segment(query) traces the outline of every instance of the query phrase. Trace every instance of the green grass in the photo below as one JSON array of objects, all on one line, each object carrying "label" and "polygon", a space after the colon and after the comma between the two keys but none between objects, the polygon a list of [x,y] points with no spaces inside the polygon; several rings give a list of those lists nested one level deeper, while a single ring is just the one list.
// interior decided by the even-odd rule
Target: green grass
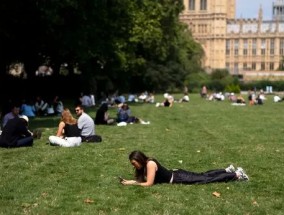
[{"label": "green grass", "polygon": [[[42,139],[35,141],[34,146],[30,148],[0,149],[0,214],[152,214],[158,215],[185,214],[283,214],[284,194],[283,176],[284,150],[283,135],[284,131],[283,122],[283,103],[273,103],[271,96],[263,106],[249,106],[241,107],[231,106],[228,101],[220,102],[211,102],[203,100],[197,95],[190,95],[191,102],[181,104],[177,103],[171,108],[157,107],[153,104],[134,104],[130,106],[134,115],[150,121],[151,125],[129,125],[125,127],[111,126],[96,126],[96,133],[103,137],[103,142],[96,144],[85,144],[76,148],[67,148],[53,147],[47,144],[49,135],[55,134],[59,120],[57,117],[39,118],[30,121],[31,128],[44,128]],[[211,169],[226,167],[231,163],[237,166],[242,166],[250,177],[250,182],[235,182],[200,185],[176,185],[166,184],[149,187],[131,186],[123,186],[118,183],[117,175],[132,179],[133,169],[128,160],[128,155],[131,151],[137,149],[144,151],[147,155],[155,157],[165,166],[169,168],[182,168],[194,171],[203,171]],[[215,191],[221,194],[220,199],[211,194]],[[95,116],[95,109],[89,109],[90,116]],[[115,109],[110,109],[111,116],[115,116]]]}]

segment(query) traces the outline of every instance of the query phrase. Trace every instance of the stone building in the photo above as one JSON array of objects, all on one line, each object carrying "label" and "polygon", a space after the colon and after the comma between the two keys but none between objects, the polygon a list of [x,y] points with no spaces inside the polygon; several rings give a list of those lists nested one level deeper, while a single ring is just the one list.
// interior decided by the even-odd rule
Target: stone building
[{"label": "stone building", "polygon": [[235,18],[236,4],[236,0],[184,0],[185,9],[180,15],[180,20],[188,25],[194,37],[203,47],[205,54],[203,61],[203,65],[207,72],[211,72],[214,69],[218,69],[227,68],[231,74],[241,76],[245,79],[284,79],[284,64],[284,0],[273,0],[271,4],[271,8],[273,15],[270,20],[263,20],[263,8],[260,6],[257,18],[251,19]]}]

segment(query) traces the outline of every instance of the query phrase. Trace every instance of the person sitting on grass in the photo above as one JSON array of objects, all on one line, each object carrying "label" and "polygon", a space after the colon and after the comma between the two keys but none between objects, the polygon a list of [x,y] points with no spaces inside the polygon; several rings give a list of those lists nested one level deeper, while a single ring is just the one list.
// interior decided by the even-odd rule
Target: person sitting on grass
[{"label": "person sitting on grass", "polygon": [[55,146],[70,147],[80,146],[82,142],[81,135],[81,130],[79,129],[77,125],[77,121],[72,115],[69,109],[65,108],[62,113],[61,120],[58,126],[58,129],[56,135],[49,136],[49,140],[50,144]]},{"label": "person sitting on grass", "polygon": [[107,103],[103,103],[99,108],[96,113],[95,122],[96,125],[110,125],[114,124],[115,121],[116,120],[109,117],[108,109],[108,105]]},{"label": "person sitting on grass", "polygon": [[34,104],[35,108],[37,117],[38,116],[47,116],[47,112],[48,104],[45,100],[43,100],[41,96],[37,96],[36,99],[35,106]]},{"label": "person sitting on grass", "polygon": [[207,171],[202,173],[198,173],[180,169],[173,170],[169,170],[160,164],[156,159],[146,156],[143,152],[139,151],[134,151],[130,153],[129,158],[130,163],[134,166],[135,170],[135,174],[136,180],[131,180],[121,179],[120,183],[124,185],[130,185],[151,186],[155,184],[161,183],[182,184],[204,184],[216,182],[243,181],[249,180],[249,178],[241,167],[238,167],[236,171],[233,164],[226,168]]},{"label": "person sitting on grass", "polygon": [[173,96],[168,94],[169,93],[165,93],[164,95],[164,99],[165,99],[163,102],[159,103],[157,101],[156,106],[157,107],[161,107],[159,106],[168,107],[172,107],[174,102],[174,98]]},{"label": "person sitting on grass", "polygon": [[14,118],[19,116],[20,110],[20,106],[16,104],[12,105],[11,111],[5,114],[3,118],[2,124],[2,128],[4,128],[8,121]]},{"label": "person sitting on grass", "polygon": [[[131,115],[131,111],[128,105],[129,104],[124,103],[118,110],[117,115],[117,121],[118,123],[135,123],[146,124],[150,124],[150,122],[145,122],[145,121],[141,119]],[[122,124],[123,125],[125,124]]]},{"label": "person sitting on grass", "polygon": [[241,104],[246,104],[246,102],[244,98],[240,95],[239,96],[238,94],[236,103]]},{"label": "person sitting on grass", "polygon": [[77,105],[75,109],[77,117],[78,117],[78,126],[80,130],[81,128],[81,136],[83,141],[83,143],[85,139],[90,136],[95,135],[95,124],[93,119],[84,111],[84,107],[80,105]]},{"label": "person sitting on grass", "polygon": [[184,102],[189,102],[189,100],[190,100],[187,92],[185,92],[183,96],[179,101],[179,103]]},{"label": "person sitting on grass", "polygon": [[16,116],[12,119],[9,120],[3,129],[2,133],[0,136],[0,147],[10,148],[19,147],[23,147],[32,146],[33,144],[34,134],[28,128],[28,124],[29,120],[27,116],[23,115],[21,116]]},{"label": "person sitting on grass", "polygon": [[96,135],[95,132],[95,123],[91,116],[87,114],[84,110],[84,107],[81,105],[77,105],[75,109],[78,119],[77,124],[78,122],[78,127],[81,131],[81,134],[82,142],[100,142],[102,141],[102,137],[100,135]]}]

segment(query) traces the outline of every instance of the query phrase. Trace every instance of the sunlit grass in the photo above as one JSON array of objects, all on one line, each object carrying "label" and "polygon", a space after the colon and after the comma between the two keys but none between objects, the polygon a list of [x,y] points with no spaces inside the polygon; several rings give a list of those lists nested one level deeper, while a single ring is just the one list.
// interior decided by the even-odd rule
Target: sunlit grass
[{"label": "sunlit grass", "polygon": [[[59,118],[43,118],[31,120],[30,124],[31,128],[44,128],[42,139],[35,141],[33,148],[0,149],[0,172],[1,176],[0,189],[0,214],[283,214],[283,196],[284,190],[283,181],[283,130],[283,103],[273,103],[272,97],[262,106],[249,106],[241,107],[231,106],[228,101],[220,102],[210,102],[202,99],[197,95],[190,95],[190,103],[175,103],[172,108],[157,107],[153,104],[140,104],[130,105],[133,115],[151,121],[151,125],[129,125],[125,127],[111,126],[96,126],[96,133],[103,137],[103,142],[96,144],[85,144],[76,148],[67,148],[53,147],[47,144],[48,136],[56,132]],[[135,186],[124,187],[118,183],[117,175],[127,178],[133,177],[133,169],[129,163],[128,156],[129,152],[136,149],[143,150],[147,155],[156,157],[167,168],[181,168],[197,171],[203,171],[211,169],[225,167],[231,163],[244,168],[250,177],[250,181],[246,183],[236,182],[201,185],[173,185],[167,184],[144,188]],[[89,109],[90,116],[95,116],[95,109]],[[211,194],[215,191],[222,195],[218,198]],[[114,118],[116,110],[111,108],[110,113]],[[161,101],[163,97],[156,98]]]}]

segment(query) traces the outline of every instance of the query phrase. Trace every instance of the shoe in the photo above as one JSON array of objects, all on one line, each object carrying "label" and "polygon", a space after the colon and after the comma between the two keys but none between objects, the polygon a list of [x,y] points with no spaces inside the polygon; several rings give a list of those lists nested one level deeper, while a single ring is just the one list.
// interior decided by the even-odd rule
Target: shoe
[{"label": "shoe", "polygon": [[125,122],[121,122],[116,124],[118,125],[116,126],[126,126],[128,124]]},{"label": "shoe", "polygon": [[146,121],[141,121],[141,124],[147,125],[151,123],[148,121],[144,122]]},{"label": "shoe", "polygon": [[237,168],[237,169],[235,173],[240,176],[239,177],[238,179],[241,180],[248,181],[249,179],[248,175],[247,175],[243,169],[244,168],[238,167]]},{"label": "shoe", "polygon": [[225,167],[226,172],[230,173],[234,173],[235,172],[235,168],[231,163],[231,165],[226,168]]}]

